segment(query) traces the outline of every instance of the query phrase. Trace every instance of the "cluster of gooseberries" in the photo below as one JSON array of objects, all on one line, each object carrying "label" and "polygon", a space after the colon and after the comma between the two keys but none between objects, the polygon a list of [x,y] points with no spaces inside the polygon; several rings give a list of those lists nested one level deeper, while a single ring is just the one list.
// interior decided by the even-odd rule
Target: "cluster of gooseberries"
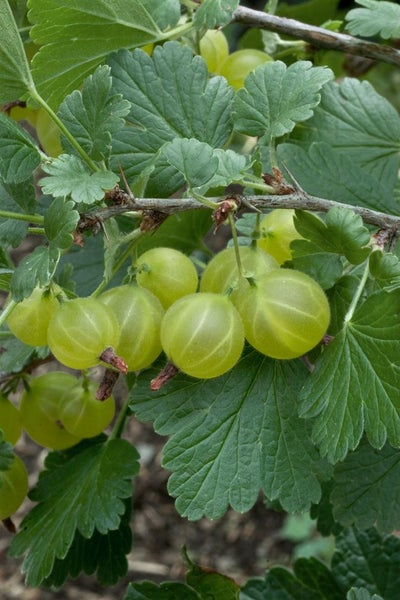
[{"label": "cluster of gooseberries", "polygon": [[[191,376],[203,379],[217,377],[230,370],[239,360],[246,340],[262,354],[277,359],[291,359],[305,354],[321,341],[329,324],[330,312],[326,296],[318,284],[304,273],[280,266],[290,255],[289,241],[299,235],[293,228],[293,211],[274,211],[261,220],[261,237],[251,245],[226,248],[215,255],[204,268],[199,282],[198,272],[190,258],[176,249],[158,247],[144,252],[136,261],[136,281],[110,289],[95,297],[66,299],[61,297],[57,289],[35,289],[29,297],[16,305],[6,321],[17,338],[33,346],[47,345],[58,361],[71,369],[84,370],[109,361],[107,356],[118,357],[120,362],[111,362],[112,366],[124,364],[124,372],[141,370],[151,365],[163,350],[173,367]],[[0,394],[0,427],[7,442],[15,444],[23,428],[33,440],[44,447],[60,450],[74,445],[84,438],[96,436],[108,426],[114,416],[115,406],[112,396],[102,402],[96,398],[95,384],[85,376],[79,378],[63,371],[54,371],[26,381],[18,408],[4,396]],[[26,471],[21,460],[16,456],[9,469],[0,472],[0,518],[5,519],[17,509],[28,491]]]}]

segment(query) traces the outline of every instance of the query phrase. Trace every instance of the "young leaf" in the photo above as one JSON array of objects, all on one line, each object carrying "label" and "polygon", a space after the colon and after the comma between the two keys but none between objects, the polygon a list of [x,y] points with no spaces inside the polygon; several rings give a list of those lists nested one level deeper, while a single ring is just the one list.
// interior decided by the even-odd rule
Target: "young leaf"
[{"label": "young leaf", "polygon": [[112,5],[106,0],[98,0],[95,4],[90,0],[62,0],[55,6],[53,0],[30,0],[29,18],[33,26],[31,36],[34,42],[41,47],[33,60],[33,73],[39,92],[53,108],[58,106],[61,100],[69,93],[80,86],[85,77],[91,72],[113,51],[123,48],[133,48],[156,41],[162,37],[161,31],[146,7],[147,2],[139,0],[122,0]]},{"label": "young leaf", "polygon": [[280,164],[285,165],[299,183],[301,187],[310,194],[351,205],[362,206],[375,210],[396,214],[400,214],[399,203],[393,198],[393,185],[374,176],[367,167],[362,167],[349,159],[343,152],[341,148],[333,148],[331,143],[323,142],[314,142],[306,149],[294,144],[280,144],[277,149]]},{"label": "young leaf", "polygon": [[313,114],[313,109],[319,104],[321,97],[319,92],[325,83],[332,79],[333,75],[329,69],[321,67],[313,67],[311,62],[305,61],[298,61],[287,67],[282,61],[276,61],[263,64],[250,73],[245,81],[245,87],[237,92],[234,101],[234,126],[237,131],[252,136],[264,137],[263,141],[267,144],[273,139],[292,131],[296,123],[309,119]]},{"label": "young leaf", "polygon": [[218,167],[218,158],[213,155],[213,148],[208,144],[195,139],[177,138],[172,141],[164,145],[162,149],[162,157],[172,166],[182,174],[185,180],[191,188],[200,186],[208,182],[216,172]]},{"label": "young leaf", "polygon": [[78,211],[74,210],[74,203],[61,198],[55,198],[44,214],[44,226],[46,235],[49,241],[56,247],[63,249],[69,249],[73,240],[73,234],[80,217]]},{"label": "young leaf", "polygon": [[347,78],[340,83],[327,83],[321,93],[321,102],[314,112],[314,116],[294,132],[294,137],[300,141],[302,146],[306,148],[313,142],[325,142],[333,148],[338,150],[350,165],[357,165],[368,171],[376,180],[384,182],[392,190],[397,180],[400,158],[400,118],[396,110],[385,98],[378,94],[368,82]]},{"label": "young leaf", "polygon": [[93,537],[96,530],[103,535],[119,528],[125,509],[123,500],[132,495],[131,478],[138,473],[138,452],[125,440],[116,439],[101,443],[93,443],[79,452],[74,453],[68,461],[60,462],[50,460],[47,464],[48,468],[41,476],[36,488],[31,492],[31,498],[38,503],[24,519],[19,532],[13,540],[10,551],[13,556],[20,556],[26,552],[22,570],[27,574],[27,585],[37,586],[51,574],[56,559],[64,559],[73,543],[76,530],[86,539]]},{"label": "young leaf", "polygon": [[156,431],[163,435],[172,435],[164,449],[163,465],[173,473],[169,481],[169,492],[176,497],[177,510],[192,521],[204,516],[215,519],[223,515],[229,504],[240,513],[249,510],[256,500],[260,487],[270,500],[278,499],[286,511],[305,511],[312,502],[318,502],[321,492],[319,478],[329,477],[329,467],[320,460],[308,437],[308,424],[297,417],[296,399],[300,385],[306,375],[303,365],[296,361],[274,361],[266,359],[254,351],[249,351],[229,374],[210,380],[196,380],[180,374],[158,392],[148,392],[149,372],[131,392],[131,408],[140,420],[153,420]]},{"label": "young leaf", "polygon": [[[324,221],[312,213],[307,211],[301,211],[297,210],[294,219],[294,223],[297,230],[302,236],[313,244],[314,248],[323,251],[344,255],[351,264],[361,264],[368,256],[371,250],[367,246],[370,241],[370,235],[368,230],[363,224],[361,217],[350,210],[335,207],[329,210]],[[295,249],[299,246],[293,243],[293,248]]]},{"label": "young leaf", "polygon": [[159,586],[153,582],[146,581],[138,583],[130,583],[122,600],[202,600],[201,596],[191,588],[185,584],[177,582],[169,582],[161,583]]},{"label": "young leaf", "polygon": [[356,448],[365,429],[369,441],[374,448],[382,448],[387,439],[395,447],[400,447],[400,410],[398,400],[398,387],[400,372],[400,323],[398,318],[400,302],[400,288],[392,292],[381,291],[372,295],[357,309],[352,318],[329,345],[317,361],[315,371],[305,383],[300,395],[301,406],[300,415],[310,418],[315,417],[313,428],[312,439],[320,448],[320,453],[333,463],[344,459],[348,451]]},{"label": "young leaf", "polygon": [[369,259],[370,273],[373,276],[380,287],[400,287],[400,259],[395,254],[389,253],[384,253],[379,250],[372,252]]},{"label": "young leaf", "polygon": [[332,571],[339,584],[345,589],[361,586],[373,594],[379,595],[383,598],[396,598],[400,585],[400,540],[393,536],[381,537],[373,528],[363,533],[353,528],[341,532],[336,540],[336,550],[332,558]]},{"label": "young leaf", "polygon": [[186,581],[192,588],[198,592],[201,598],[224,598],[224,600],[238,600],[239,588],[238,584],[232,579],[220,573],[203,568],[191,561],[187,554],[185,557],[190,567],[190,568],[186,574]]},{"label": "young leaf", "polygon": [[[160,149],[164,144],[178,138],[194,138],[213,147],[222,147],[231,133],[231,104],[233,92],[223,77],[215,77],[209,80],[206,64],[200,56],[193,56],[191,49],[177,42],[172,41],[154,49],[152,58],[139,49],[133,52],[121,51],[107,60],[111,66],[114,89],[131,103],[131,110],[127,118],[128,126],[116,134],[113,143],[112,164],[116,167],[121,166],[128,179],[135,181],[147,167],[155,163]],[[154,171],[150,174],[147,193],[166,197],[181,187],[184,180],[167,161],[158,158]]]},{"label": "young leaf", "polygon": [[379,34],[383,39],[392,39],[400,37],[400,6],[394,3],[383,0],[356,0],[358,4],[366,8],[356,8],[348,12],[346,16],[347,24],[346,28],[349,33],[353,35],[359,35],[363,37],[372,37]]},{"label": "young leaf", "polygon": [[246,600],[344,600],[344,594],[331,572],[325,565],[314,558],[300,558],[294,564],[294,574],[282,567],[274,567],[268,572],[264,581],[250,579],[242,589],[240,599]]},{"label": "young leaf", "polygon": [[95,161],[100,161],[108,158],[111,148],[112,136],[124,126],[124,117],[128,114],[130,106],[129,102],[123,99],[121,95],[112,93],[111,86],[110,67],[103,65],[97,68],[95,72],[86,79],[81,90],[76,90],[66,97],[59,108],[58,115],[68,129],[88,155]]},{"label": "young leaf", "polygon": [[16,100],[34,88],[34,86],[25,52],[15,20],[8,1],[4,0],[0,6],[0,37],[1,41],[0,48],[0,105]]},{"label": "young leaf", "polygon": [[195,13],[194,19],[194,23],[197,28],[213,29],[220,26],[226,25],[232,18],[234,12],[238,6],[240,0],[203,0],[201,4]]},{"label": "young leaf", "polygon": [[53,246],[37,246],[31,253],[25,257],[15,269],[11,282],[11,291],[14,300],[19,301],[30,295],[36,286],[45,287],[50,281],[55,271],[60,257],[60,253],[59,249]]},{"label": "young leaf", "polygon": [[40,155],[36,144],[32,137],[14,121],[0,112],[0,175],[4,182],[13,184],[24,182],[32,177],[32,173],[40,163]]},{"label": "young leaf", "polygon": [[400,497],[399,492],[400,470],[400,451],[387,444],[380,450],[373,449],[366,441],[362,441],[359,447],[353,452],[349,454],[343,462],[337,464],[335,468],[334,485],[330,499],[334,507],[333,511],[335,520],[344,526],[354,525],[359,529],[365,529],[375,526],[380,532],[384,534],[400,528]]},{"label": "young leaf", "polygon": [[43,193],[63,197],[70,196],[74,202],[82,204],[92,204],[102,199],[106,190],[112,189],[118,181],[119,177],[110,171],[99,171],[92,173],[88,171],[86,167],[78,157],[66,154],[62,154],[47,164],[42,165],[43,170],[51,176],[43,177],[40,181]]}]

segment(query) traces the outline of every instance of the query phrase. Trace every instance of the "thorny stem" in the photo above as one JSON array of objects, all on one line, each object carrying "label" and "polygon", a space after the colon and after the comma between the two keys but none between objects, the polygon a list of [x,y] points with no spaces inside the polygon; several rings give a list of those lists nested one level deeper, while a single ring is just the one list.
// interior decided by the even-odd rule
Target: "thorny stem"
[{"label": "thorny stem", "polygon": [[[260,209],[288,208],[306,210],[317,212],[326,212],[335,207],[351,210],[362,218],[364,222],[385,229],[391,229],[395,233],[400,234],[400,217],[377,211],[368,208],[351,205],[313,196],[301,190],[289,194],[281,195],[249,195],[245,197],[247,205]],[[122,206],[107,207],[90,213],[103,219],[134,210],[139,211],[155,210],[167,215],[189,210],[204,209],[205,205],[194,198],[165,198],[136,198],[131,201],[130,207]],[[221,198],[209,198],[208,200],[217,206]]]},{"label": "thorny stem", "polygon": [[346,325],[351,319],[354,313],[368,278],[369,272],[369,259],[367,259],[365,265],[364,271],[359,283],[358,287],[355,293],[349,306],[346,314],[344,318],[344,324]]},{"label": "thorny stem", "polygon": [[303,40],[316,47],[329,49],[367,57],[376,60],[395,65],[400,66],[400,51],[392,47],[357,38],[346,34],[339,33],[304,23],[295,20],[277,16],[248,8],[239,6],[236,10],[233,16],[232,22],[238,22],[256,28],[264,29]]}]

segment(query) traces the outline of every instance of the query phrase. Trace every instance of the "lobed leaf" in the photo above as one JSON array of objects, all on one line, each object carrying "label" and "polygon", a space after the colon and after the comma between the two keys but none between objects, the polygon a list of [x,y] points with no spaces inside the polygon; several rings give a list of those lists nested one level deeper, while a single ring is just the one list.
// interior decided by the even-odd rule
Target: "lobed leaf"
[{"label": "lobed leaf", "polygon": [[165,582],[158,585],[149,581],[143,581],[145,582],[134,583],[130,583],[122,600],[201,600],[202,597],[194,590],[185,584],[178,582]]},{"label": "lobed leaf", "polygon": [[297,361],[274,361],[266,359],[254,351],[249,351],[229,373],[213,380],[196,380],[181,374],[158,392],[148,392],[148,379],[154,370],[139,379],[138,386],[132,389],[130,406],[140,420],[154,420],[154,429],[161,434],[172,436],[164,448],[163,465],[173,473],[169,480],[169,492],[176,497],[177,510],[192,521],[204,517],[215,519],[223,515],[229,504],[237,511],[244,512],[252,507],[261,488],[270,500],[278,499],[286,511],[305,511],[312,502],[318,502],[321,492],[319,480],[329,476],[330,469],[319,458],[308,437],[308,424],[297,417],[296,399],[300,385],[306,375],[304,367]]},{"label": "lobed leaf", "polygon": [[400,5],[383,0],[356,0],[356,2],[366,8],[356,8],[349,11],[346,16],[347,24],[346,28],[349,33],[353,35],[359,35],[363,37],[372,37],[379,34],[383,39],[392,39],[400,37]]},{"label": "lobed leaf", "polygon": [[184,179],[159,152],[163,145],[177,138],[192,138],[216,148],[223,146],[231,135],[231,104],[233,92],[223,77],[209,78],[205,61],[199,56],[194,56],[187,46],[172,41],[155,48],[152,57],[138,49],[131,53],[123,50],[109,59],[115,90],[131,103],[131,109],[127,119],[127,126],[115,135],[111,163],[115,168],[120,164],[129,181],[135,184],[145,170],[155,165],[154,171],[147,171],[149,180],[146,194],[167,197],[183,185]]},{"label": "lobed leaf", "polygon": [[301,187],[310,194],[355,206],[363,206],[371,209],[390,213],[395,215],[400,213],[399,206],[393,196],[393,185],[385,180],[377,177],[367,168],[356,163],[346,156],[347,146],[345,149],[332,147],[332,143],[322,142],[312,142],[308,148],[303,148],[292,143],[279,144],[277,151],[280,164],[286,167],[299,183]]},{"label": "lobed leaf", "polygon": [[[34,78],[40,93],[54,109],[65,96],[72,91],[79,88],[83,80],[112,52],[122,48],[133,48],[162,39],[162,33],[155,19],[161,15],[156,9],[154,1],[148,0],[121,0],[111,3],[106,0],[99,0],[94,3],[90,0],[58,0],[56,7],[53,0],[29,0],[29,19],[32,24],[31,36],[34,43],[41,47],[32,62]],[[168,9],[168,16],[171,17],[171,8],[176,15],[176,2],[169,1],[166,5]]]},{"label": "lobed leaf", "polygon": [[60,250],[53,246],[37,246],[34,250],[21,261],[14,271],[11,281],[11,291],[13,299],[18,302],[31,294],[34,288],[38,286],[43,287],[47,286],[50,282],[53,276],[60,257]]},{"label": "lobed leaf", "polygon": [[375,526],[379,532],[385,534],[400,528],[400,452],[387,444],[380,450],[374,449],[364,440],[356,450],[348,455],[344,461],[335,466],[335,471],[333,489],[330,498],[333,505],[333,513],[336,521],[345,526],[355,525],[359,529],[364,530]]},{"label": "lobed leaf", "polygon": [[35,358],[45,358],[49,353],[48,349],[42,348],[40,351],[31,346],[29,346],[18,340],[10,333],[10,337],[6,339],[3,338],[1,344],[3,350],[0,356],[0,371],[8,373],[18,373],[27,365],[32,363]]},{"label": "lobed leaf", "polygon": [[34,85],[26,56],[20,35],[12,12],[8,1],[3,1],[0,6],[0,37],[1,41],[0,48],[0,105],[14,101],[33,89]]},{"label": "lobed leaf", "polygon": [[250,579],[241,590],[240,600],[344,600],[343,592],[329,569],[325,565],[314,558],[300,558],[294,564],[294,574],[282,567],[275,567],[269,570],[264,580]]},{"label": "lobed leaf", "polygon": [[[367,258],[370,252],[368,245],[370,241],[370,233],[364,225],[360,216],[344,208],[335,207],[329,210],[324,221],[309,211],[295,211],[294,223],[297,230],[303,237],[311,242],[311,253],[319,251],[344,255],[351,264],[360,264]],[[300,248],[300,253],[304,253],[304,247],[307,247],[303,240],[291,242],[296,256]]]},{"label": "lobed leaf", "polygon": [[302,122],[312,117],[314,108],[319,104],[321,98],[320,91],[324,84],[333,78],[333,72],[323,67],[313,67],[310,61],[298,61],[287,67],[282,61],[275,61],[259,66],[247,76],[244,88],[239,90],[235,96],[233,108],[234,127],[238,131],[247,135],[263,137],[263,143],[268,144],[274,139],[292,131],[297,122]]},{"label": "lobed leaf", "polygon": [[25,182],[32,177],[32,172],[37,168],[40,163],[40,156],[37,145],[31,136],[21,127],[14,121],[0,112],[0,175],[5,183],[15,184]]},{"label": "lobed leaf", "polygon": [[382,597],[375,594],[373,596],[364,588],[351,588],[348,593],[346,597],[346,600],[384,600]]},{"label": "lobed leaf", "polygon": [[87,540],[97,532],[104,535],[119,528],[125,509],[124,500],[132,495],[131,478],[138,473],[138,455],[135,449],[125,440],[116,439],[83,447],[81,452],[73,452],[67,461],[58,461],[56,456],[47,463],[47,470],[43,472],[36,487],[31,493],[31,499],[38,503],[24,519],[19,532],[13,540],[10,551],[13,556],[19,556],[26,553],[22,569],[27,575],[27,585],[37,586],[52,573],[56,559],[65,559],[72,545],[77,531]]},{"label": "lobed leaf", "polygon": [[234,12],[239,4],[239,0],[203,0],[201,4],[197,9],[194,16],[194,23],[197,28],[213,29],[225,25],[231,21]]},{"label": "lobed leaf", "polygon": [[[292,140],[307,148],[314,142],[324,142],[341,153],[342,157],[350,166],[357,165],[367,172],[377,181],[385,182],[385,186],[392,190],[397,180],[400,158],[400,118],[396,110],[385,98],[378,94],[369,82],[346,78],[340,83],[327,83],[321,91],[321,101],[314,111],[314,116],[295,131]],[[342,172],[338,172],[336,177],[340,180]],[[364,186],[360,180],[360,186]]]},{"label": "lobed leaf", "polygon": [[400,305],[400,288],[392,292],[379,291],[369,297],[355,312],[352,318],[329,345],[317,361],[315,371],[305,383],[300,395],[301,408],[299,413],[304,417],[315,417],[311,439],[320,447],[320,453],[333,463],[344,459],[348,451],[357,448],[364,430],[371,445],[375,448],[381,449],[387,440],[395,447],[400,447],[400,408],[398,400],[398,385],[400,374],[400,322],[398,318]]},{"label": "lobed leaf", "polygon": [[89,172],[81,160],[77,156],[66,154],[62,154],[47,164],[42,165],[43,171],[49,174],[49,177],[43,177],[40,181],[43,193],[63,197],[70,196],[74,202],[84,204],[92,204],[103,199],[106,190],[110,190],[117,184],[119,177],[110,171],[103,171]]},{"label": "lobed leaf", "polygon": [[61,198],[55,198],[44,214],[44,225],[46,236],[53,246],[63,249],[67,249],[71,246],[73,239],[73,235],[80,217],[78,211],[74,210],[74,203]]},{"label": "lobed leaf", "polygon": [[124,126],[124,118],[129,112],[130,104],[119,94],[112,93],[111,84],[110,67],[103,65],[97,68],[95,72],[84,81],[81,91],[77,89],[64,99],[59,108],[58,115],[70,132],[89,156],[97,162],[108,158],[111,148],[111,144],[114,134]]},{"label": "lobed leaf", "polygon": [[376,594],[384,598],[397,598],[400,582],[400,540],[394,536],[381,536],[373,528],[363,533],[353,527],[339,534],[336,539],[336,550],[332,558],[332,572],[339,584],[345,589],[362,586],[372,595]]}]

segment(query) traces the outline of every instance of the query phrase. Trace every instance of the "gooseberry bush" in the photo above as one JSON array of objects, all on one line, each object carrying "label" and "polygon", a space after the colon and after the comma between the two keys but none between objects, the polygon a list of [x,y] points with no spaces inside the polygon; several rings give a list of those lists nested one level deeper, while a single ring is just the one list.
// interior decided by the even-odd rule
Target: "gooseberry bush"
[{"label": "gooseberry bush", "polygon": [[[132,483],[140,474],[139,454],[126,431],[130,419],[153,423],[155,431],[166,438],[162,465],[169,473],[168,490],[182,519],[219,519],[230,508],[242,513],[251,510],[260,494],[268,506],[289,513],[309,513],[323,536],[334,535],[336,545],[329,564],[315,557],[298,559],[290,569],[275,567],[241,585],[227,575],[199,568],[185,554],[188,570],[185,582],[131,582],[124,598],[190,599],[395,599],[400,588],[400,486],[400,183],[400,97],[398,91],[400,8],[397,2],[370,0],[286,3],[272,0],[256,11],[233,0],[119,0],[56,0],[0,1],[0,284],[5,296],[1,315],[0,396],[0,518],[13,535],[9,554],[20,558],[28,586],[60,586],[83,571],[109,586],[127,573],[127,555],[131,550]],[[18,443],[22,430],[49,453],[36,484],[28,491],[28,477]],[[126,398],[116,404],[112,392],[118,379],[126,390]],[[16,513],[28,494],[30,502],[22,520]]]}]

